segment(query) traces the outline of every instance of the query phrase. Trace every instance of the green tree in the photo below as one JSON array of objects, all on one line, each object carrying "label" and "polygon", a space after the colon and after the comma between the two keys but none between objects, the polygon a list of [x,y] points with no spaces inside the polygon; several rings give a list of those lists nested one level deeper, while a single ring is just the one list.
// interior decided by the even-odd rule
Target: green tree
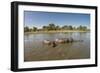
[{"label": "green tree", "polygon": [[57,29],[54,30],[60,30],[60,27],[58,26],[54,27]]},{"label": "green tree", "polygon": [[68,30],[68,26],[66,25],[61,28],[67,30]]},{"label": "green tree", "polygon": [[56,24],[50,23],[48,27],[49,30],[55,30],[55,25]]},{"label": "green tree", "polygon": [[74,27],[73,26],[73,30],[76,30],[78,28]]},{"label": "green tree", "polygon": [[82,30],[87,30],[87,28],[88,27],[84,26],[83,25]]},{"label": "green tree", "polygon": [[33,27],[33,31],[37,31],[37,27]]},{"label": "green tree", "polygon": [[71,25],[67,28],[69,28],[69,30],[73,30],[73,27]]},{"label": "green tree", "polygon": [[70,24],[69,26],[66,25],[62,27],[62,29],[69,30],[73,30],[73,28]]},{"label": "green tree", "polygon": [[81,26],[77,27],[78,30],[82,30],[82,26],[80,25]]},{"label": "green tree", "polygon": [[27,26],[25,27],[24,28],[24,32],[29,32],[29,27]]},{"label": "green tree", "polygon": [[80,26],[76,28],[79,30],[87,30],[87,27],[85,26],[80,25]]},{"label": "green tree", "polygon": [[43,26],[42,28],[43,30],[47,30],[47,26]]}]

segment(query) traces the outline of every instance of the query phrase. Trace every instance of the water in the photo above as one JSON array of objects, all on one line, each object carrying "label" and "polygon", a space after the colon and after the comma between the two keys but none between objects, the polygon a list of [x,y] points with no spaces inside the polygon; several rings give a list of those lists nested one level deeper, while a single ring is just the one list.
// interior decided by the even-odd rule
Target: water
[{"label": "water", "polygon": [[[70,32],[66,33],[49,33],[39,34],[41,33],[37,34],[24,34],[24,61],[40,61],[55,60],[69,60],[73,59],[71,60],[76,59],[85,59],[90,58],[90,32]],[[48,40],[53,41],[58,38],[68,38],[71,37],[75,40],[84,40],[82,41],[77,41],[70,43],[57,44],[57,46],[55,47],[49,46],[51,45],[43,44],[43,40]]]}]

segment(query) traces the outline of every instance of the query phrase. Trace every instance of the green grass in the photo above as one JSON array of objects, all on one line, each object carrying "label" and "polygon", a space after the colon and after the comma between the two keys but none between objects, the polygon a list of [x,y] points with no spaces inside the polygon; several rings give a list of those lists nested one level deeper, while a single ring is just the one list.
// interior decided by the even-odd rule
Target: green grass
[{"label": "green grass", "polygon": [[25,34],[29,34],[28,33],[30,34],[41,33],[62,33],[75,32],[91,32],[88,30],[52,30],[48,31],[33,31],[25,32]]}]

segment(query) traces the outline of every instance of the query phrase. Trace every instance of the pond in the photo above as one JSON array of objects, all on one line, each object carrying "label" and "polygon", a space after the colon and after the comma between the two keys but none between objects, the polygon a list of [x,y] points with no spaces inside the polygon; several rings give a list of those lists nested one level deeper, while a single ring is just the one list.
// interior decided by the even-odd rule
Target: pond
[{"label": "pond", "polygon": [[[24,34],[24,60],[25,62],[32,61],[40,61],[55,60],[66,60],[81,59],[85,59],[90,58],[90,32],[69,32],[65,33],[45,33],[41,34],[43,33],[39,34],[41,33],[37,34],[39,33],[35,34],[37,33],[33,34],[29,33],[30,34]],[[68,38],[72,37],[74,41],[75,40],[77,40],[72,42],[73,43],[67,43],[57,44],[57,46],[55,47],[49,46],[51,45],[43,44],[44,39],[45,40],[48,40],[53,41],[58,38]],[[77,41],[78,40],[84,40],[82,41]]]}]

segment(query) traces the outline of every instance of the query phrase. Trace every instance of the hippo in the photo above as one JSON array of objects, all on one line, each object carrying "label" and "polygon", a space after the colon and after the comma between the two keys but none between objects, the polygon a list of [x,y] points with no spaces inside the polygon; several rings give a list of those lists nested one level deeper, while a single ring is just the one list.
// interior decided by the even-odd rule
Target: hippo
[{"label": "hippo", "polygon": [[44,40],[43,43],[46,44],[51,45],[51,41],[47,40]]},{"label": "hippo", "polygon": [[66,39],[66,43],[70,43],[74,42],[73,38],[69,37],[71,38],[68,38]]},{"label": "hippo", "polygon": [[66,43],[78,42],[82,42],[84,40],[74,40],[71,36],[70,38],[66,38],[56,39],[53,41],[48,40],[44,40],[43,43],[49,45],[53,47],[55,47],[59,44]]},{"label": "hippo", "polygon": [[55,39],[55,42],[58,43],[65,43],[65,40],[63,39]]},{"label": "hippo", "polygon": [[57,45],[58,44],[54,41],[52,41],[51,45],[53,46],[51,47],[56,47]]},{"label": "hippo", "polygon": [[49,46],[56,47],[57,45],[58,44],[54,41],[45,40],[44,39],[43,44],[51,45]]},{"label": "hippo", "polygon": [[74,42],[73,38],[71,37],[69,38],[65,38],[59,39],[55,39],[55,42],[60,43],[70,43]]}]

